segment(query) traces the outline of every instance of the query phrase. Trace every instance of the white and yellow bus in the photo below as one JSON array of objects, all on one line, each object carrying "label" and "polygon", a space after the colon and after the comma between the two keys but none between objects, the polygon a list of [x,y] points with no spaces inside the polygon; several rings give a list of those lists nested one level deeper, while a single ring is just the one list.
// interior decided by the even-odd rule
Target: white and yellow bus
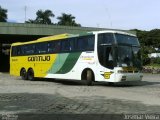
[{"label": "white and yellow bus", "polygon": [[142,66],[141,61],[141,57],[140,46],[139,42],[137,38],[134,34],[118,31],[111,31],[108,30],[104,31],[88,32],[84,34],[63,34],[46,37],[44,37],[34,41],[18,43],[13,43],[11,47],[10,60],[10,75],[21,76],[25,80],[34,80],[35,77],[46,78],[66,79],[81,80],[86,80],[87,85],[91,85],[93,81],[102,81],[112,83],[118,82],[133,81],[138,81],[142,80],[143,74],[142,76],[141,69]]}]

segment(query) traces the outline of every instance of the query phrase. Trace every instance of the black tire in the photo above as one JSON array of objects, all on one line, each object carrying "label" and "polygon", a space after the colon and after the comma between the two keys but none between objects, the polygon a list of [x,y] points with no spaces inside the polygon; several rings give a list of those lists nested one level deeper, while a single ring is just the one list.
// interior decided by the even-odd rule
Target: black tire
[{"label": "black tire", "polygon": [[33,69],[29,69],[27,73],[28,77],[28,81],[29,80],[33,81],[34,79],[34,73]]},{"label": "black tire", "polygon": [[26,70],[23,68],[20,73],[20,75],[23,80],[27,80],[28,78]]},{"label": "black tire", "polygon": [[112,82],[107,83],[110,85],[108,86],[115,86],[115,84],[116,83]]},{"label": "black tire", "polygon": [[87,70],[86,79],[86,85],[90,86],[93,85],[93,74],[91,70]]}]

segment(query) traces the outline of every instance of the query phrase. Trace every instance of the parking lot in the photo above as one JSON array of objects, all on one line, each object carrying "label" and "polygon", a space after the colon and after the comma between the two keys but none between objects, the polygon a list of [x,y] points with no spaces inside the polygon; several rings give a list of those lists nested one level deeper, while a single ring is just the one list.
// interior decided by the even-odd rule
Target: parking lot
[{"label": "parking lot", "polygon": [[7,73],[0,73],[0,115],[12,114],[16,115],[21,114],[83,114],[142,114],[160,114],[160,74],[144,74],[143,81],[139,82],[130,83],[122,84],[118,84],[114,86],[110,86],[109,84],[105,83],[96,83],[92,86],[88,86],[84,85],[84,83],[80,81],[62,80],[42,79],[38,79],[34,81],[24,81],[19,77],[15,77],[11,76]]}]

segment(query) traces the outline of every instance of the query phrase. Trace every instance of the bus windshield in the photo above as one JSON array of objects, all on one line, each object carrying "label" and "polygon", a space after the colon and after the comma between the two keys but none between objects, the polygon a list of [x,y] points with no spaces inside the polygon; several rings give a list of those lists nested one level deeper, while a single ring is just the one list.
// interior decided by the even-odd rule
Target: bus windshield
[{"label": "bus windshield", "polygon": [[[99,61],[101,65],[107,68],[112,69],[115,67],[132,67],[141,68],[141,56],[140,45],[138,40],[135,36],[131,36],[123,34],[117,34],[117,33],[113,35],[113,34],[104,33],[103,36],[106,36],[104,37],[100,34],[98,40],[98,55]],[[109,38],[110,40],[110,41],[106,39]]]},{"label": "bus windshield", "polygon": [[116,54],[115,56],[116,60],[115,58],[117,65],[117,66],[122,67],[135,67],[141,69],[141,55],[140,48],[138,47],[129,46],[125,45],[127,46],[123,45],[117,45],[119,46],[115,48],[115,52]]},{"label": "bus windshield", "polygon": [[138,39],[134,36],[125,35],[121,34],[115,34],[115,37],[118,45],[117,46],[115,49],[116,56],[115,57],[117,62],[117,66],[124,67],[130,67],[128,66],[139,68],[140,70],[141,66],[141,56],[140,45]]},{"label": "bus windshield", "polygon": [[134,46],[132,45],[136,46],[140,46],[139,42],[138,41],[137,37],[133,36],[126,35],[122,34],[117,34],[116,32],[115,36],[117,44],[126,44],[130,45]]}]

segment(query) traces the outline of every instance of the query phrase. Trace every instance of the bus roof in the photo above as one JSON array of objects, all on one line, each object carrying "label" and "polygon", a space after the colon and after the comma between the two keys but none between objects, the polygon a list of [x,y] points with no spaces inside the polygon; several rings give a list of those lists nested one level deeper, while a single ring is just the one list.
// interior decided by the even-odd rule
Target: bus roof
[{"label": "bus roof", "polygon": [[93,31],[93,34],[108,33],[117,33],[131,36],[136,36],[136,34],[131,33],[117,30],[105,30],[101,31]]},{"label": "bus roof", "polygon": [[40,38],[36,40],[25,42],[17,42],[12,44],[12,46],[20,45],[24,44],[28,44],[40,42],[48,41],[52,40],[56,40],[68,38],[77,37],[82,36],[91,35],[94,33],[92,32],[83,32],[85,33],[75,34],[69,34],[67,33],[61,34],[50,36]]},{"label": "bus roof", "polygon": [[24,44],[28,44],[40,42],[48,41],[52,40],[56,40],[68,38],[76,37],[89,35],[101,33],[116,33],[128,35],[132,36],[136,36],[133,34],[129,33],[120,31],[110,30],[104,30],[102,31],[98,31],[84,32],[77,34],[69,34],[67,33],[61,34],[50,36],[40,38],[36,40],[25,42],[17,42],[12,44],[12,46],[20,45]]}]

